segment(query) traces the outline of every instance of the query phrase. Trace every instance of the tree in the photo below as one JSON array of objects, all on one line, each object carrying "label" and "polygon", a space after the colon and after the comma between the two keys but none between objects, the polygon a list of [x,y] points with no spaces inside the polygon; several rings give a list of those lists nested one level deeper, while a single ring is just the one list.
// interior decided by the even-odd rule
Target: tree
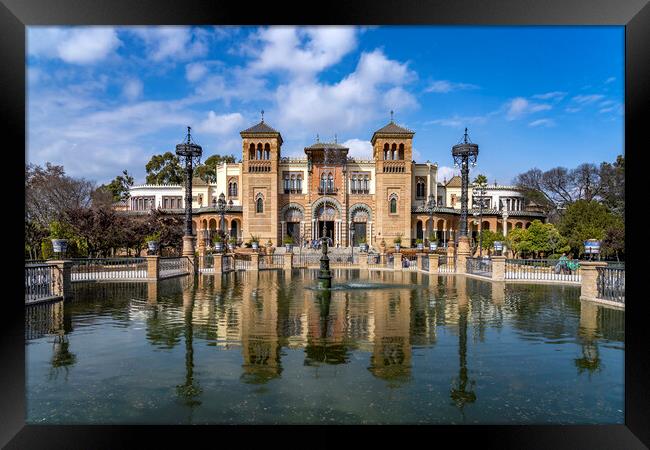
[{"label": "tree", "polygon": [[529,236],[526,229],[522,228],[514,228],[508,232],[506,240],[507,247],[513,251],[515,257],[529,252],[531,248],[531,243],[529,240]]},{"label": "tree", "polygon": [[107,185],[105,187],[112,195],[113,202],[117,202],[123,200],[127,200],[130,196],[130,189],[133,185],[134,181],[133,177],[129,175],[127,170],[123,170],[121,175],[119,175],[115,178]]},{"label": "tree", "polygon": [[473,184],[481,186],[483,186],[487,185],[488,181],[486,176],[482,174],[478,174],[475,179],[474,178]]},{"label": "tree", "polygon": [[607,230],[618,225],[616,218],[609,210],[606,206],[596,201],[579,200],[568,206],[562,217],[558,226],[558,230],[567,240],[572,252],[576,255],[580,255],[584,253],[584,241],[588,239],[596,239],[600,240],[604,239]]},{"label": "tree", "polygon": [[491,251],[493,248],[495,241],[499,241],[504,242],[505,238],[502,233],[498,233],[488,230],[481,230],[481,235],[480,240],[482,248]]},{"label": "tree", "polygon": [[622,218],[624,217],[625,207],[625,160],[622,155],[618,155],[616,161],[612,164],[603,161],[600,167],[600,176],[602,187],[601,195],[603,203],[615,214]]},{"label": "tree", "polygon": [[590,201],[597,198],[600,194],[602,190],[600,171],[596,165],[588,163],[583,163],[570,172],[570,183],[574,186],[575,194],[575,198]]},{"label": "tree", "polygon": [[94,207],[111,207],[114,202],[113,194],[106,185],[101,185],[91,193],[91,205]]},{"label": "tree", "polygon": [[182,184],[184,179],[183,169],[177,156],[170,152],[167,152],[162,155],[154,155],[146,165],[145,167],[147,175],[146,180],[146,184]]},{"label": "tree", "polygon": [[25,166],[26,191],[25,196],[26,220],[36,222],[42,227],[48,227],[51,221],[61,219],[64,211],[68,209],[90,206],[91,200],[91,194],[94,189],[94,183],[82,178],[73,178],[65,175],[63,166],[57,166],[47,162],[45,168],[30,163]]},{"label": "tree", "polygon": [[624,254],[625,250],[625,231],[623,221],[617,217],[611,226],[605,231],[605,235],[601,243],[601,252],[602,256],[607,257],[615,256],[618,262]]},{"label": "tree", "polygon": [[149,229],[153,232],[160,232],[160,239],[159,243],[160,249],[171,247],[180,250],[182,243],[182,238],[184,234],[184,219],[180,216],[167,213],[159,209],[153,210],[152,211],[148,221]]},{"label": "tree", "polygon": [[223,163],[235,163],[236,159],[234,155],[227,155],[223,156],[218,154],[216,154],[207,158],[203,164],[198,165],[195,169],[195,176],[200,178],[206,182],[216,182],[216,170],[217,166]]}]

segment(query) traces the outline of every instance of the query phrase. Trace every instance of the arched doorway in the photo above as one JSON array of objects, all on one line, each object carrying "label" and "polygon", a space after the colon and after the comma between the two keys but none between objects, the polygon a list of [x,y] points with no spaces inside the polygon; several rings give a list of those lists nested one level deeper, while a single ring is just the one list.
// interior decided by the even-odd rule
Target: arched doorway
[{"label": "arched doorway", "polygon": [[368,223],[370,219],[370,208],[364,204],[353,205],[350,212],[351,222],[351,231],[354,231],[353,245],[357,246],[363,242],[368,242],[367,236],[368,232]]},{"label": "arched doorway", "polygon": [[239,224],[237,219],[232,219],[231,222],[230,233],[230,237],[239,238],[239,228],[240,230]]},{"label": "arched doorway", "polygon": [[416,226],[416,239],[424,240],[423,224],[421,220],[418,220]]},{"label": "arched doorway", "polygon": [[340,212],[342,208],[340,204],[335,198],[327,197],[322,197],[312,204],[312,215],[313,219],[312,226],[312,231],[313,238],[318,239],[322,237],[329,237],[335,245],[339,245],[341,242],[342,229],[341,216]]},{"label": "arched doorway", "polygon": [[300,204],[291,203],[282,208],[281,215],[281,219],[284,223],[283,238],[286,236],[293,238],[295,244],[298,244],[301,237],[301,223],[304,218],[304,209]]}]

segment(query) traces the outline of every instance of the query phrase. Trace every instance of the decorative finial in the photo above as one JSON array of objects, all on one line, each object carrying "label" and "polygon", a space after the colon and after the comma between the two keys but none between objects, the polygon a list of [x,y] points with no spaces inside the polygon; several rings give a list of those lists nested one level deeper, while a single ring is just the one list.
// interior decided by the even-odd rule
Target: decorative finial
[{"label": "decorative finial", "polygon": [[262,108],[261,113],[261,122],[264,123],[264,111]]},{"label": "decorative finial", "polygon": [[334,142],[337,143],[337,134],[335,134],[334,138]]},{"label": "decorative finial", "polygon": [[191,138],[191,127],[189,126],[187,126],[187,142],[189,145]]},{"label": "decorative finial", "polygon": [[468,143],[468,130],[466,126],[465,130],[464,139],[464,143]]},{"label": "decorative finial", "polygon": [[391,123],[394,123],[394,111],[392,110],[390,111],[391,119]]},{"label": "decorative finial", "polygon": [[319,134],[317,134],[316,138],[316,142],[319,143]]}]

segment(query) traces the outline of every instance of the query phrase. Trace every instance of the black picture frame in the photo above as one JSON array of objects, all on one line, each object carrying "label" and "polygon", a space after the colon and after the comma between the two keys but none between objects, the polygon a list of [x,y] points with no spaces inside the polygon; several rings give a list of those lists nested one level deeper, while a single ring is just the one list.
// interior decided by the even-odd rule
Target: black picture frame
[{"label": "black picture frame", "polygon": [[[644,238],[641,228],[647,221],[641,216],[648,205],[638,193],[645,192],[642,155],[648,151],[644,136],[650,93],[650,7],[647,0],[553,0],[549,1],[517,0],[494,2],[475,0],[438,1],[390,1],[384,0],[287,5],[276,2],[259,3],[224,1],[156,1],[0,0],[0,44],[3,66],[0,70],[0,118],[5,126],[4,147],[6,193],[13,203],[6,204],[5,242],[14,246],[8,254],[17,257],[23,253],[19,238],[6,238],[24,233],[13,214],[24,207],[24,198],[12,193],[24,191],[24,181],[12,163],[18,164],[26,149],[25,118],[25,27],[31,25],[250,24],[342,24],[497,25],[625,25],[625,141],[627,165],[627,189],[626,232],[629,243]],[[642,289],[643,245],[627,244],[626,248],[628,279],[628,296],[625,331],[625,425],[585,426],[442,426],[420,427],[299,427],[308,440],[296,440],[295,445],[323,444],[340,445],[331,435],[342,436],[352,430],[364,432],[366,439],[404,444],[423,437],[425,445],[440,445],[441,437],[451,438],[446,445],[457,445],[469,437],[482,446],[501,448],[633,449],[650,447],[650,374],[647,329],[648,306]],[[294,433],[297,427],[258,427],[251,433],[250,427],[25,426],[24,305],[18,287],[18,269],[11,258],[5,266],[7,292],[4,296],[1,379],[0,444],[9,448],[119,448],[136,446],[136,438],[146,438],[139,446],[154,447],[156,441],[167,444],[198,445],[197,436],[207,437],[215,446],[223,443],[224,435],[235,437],[234,443],[248,447],[256,440],[272,445],[277,431]],[[276,441],[281,445],[291,445],[284,441]]]}]

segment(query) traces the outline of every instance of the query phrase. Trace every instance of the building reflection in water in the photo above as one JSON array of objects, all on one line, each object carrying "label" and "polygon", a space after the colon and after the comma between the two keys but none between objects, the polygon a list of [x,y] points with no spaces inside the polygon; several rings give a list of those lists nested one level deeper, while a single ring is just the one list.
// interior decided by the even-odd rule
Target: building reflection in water
[{"label": "building reflection in water", "polygon": [[580,301],[580,323],[578,333],[578,339],[582,348],[582,357],[574,360],[578,373],[580,374],[586,371],[590,375],[601,370],[601,361],[596,341],[598,326],[598,306],[592,302],[584,301]]},{"label": "building reflection in water", "polygon": [[194,378],[194,355],[193,338],[194,336],[193,315],[195,292],[193,286],[186,286],[182,293],[184,318],[183,323],[183,332],[185,344],[185,378],[184,383],[176,386],[176,390],[177,394],[184,404],[190,407],[190,419],[189,423],[191,423],[191,415],[195,407],[201,404],[199,397],[203,391]]}]

